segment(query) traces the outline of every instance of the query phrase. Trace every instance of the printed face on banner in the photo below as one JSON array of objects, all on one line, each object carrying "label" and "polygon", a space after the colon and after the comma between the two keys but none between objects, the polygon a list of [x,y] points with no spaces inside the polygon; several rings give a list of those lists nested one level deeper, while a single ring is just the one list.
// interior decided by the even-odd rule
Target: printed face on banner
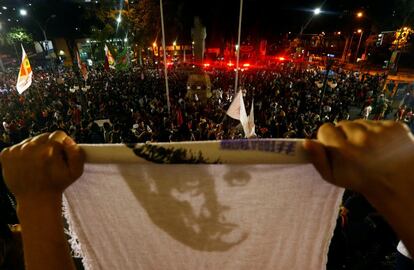
[{"label": "printed face on banner", "polygon": [[196,250],[209,251],[225,251],[243,242],[249,236],[249,229],[242,217],[245,216],[238,205],[241,193],[245,192],[251,181],[251,177],[249,173],[241,168],[237,170],[226,170],[226,166],[218,165],[153,165],[144,167],[144,181],[138,181],[133,185],[142,185],[136,189],[136,196],[154,223],[175,239]]}]

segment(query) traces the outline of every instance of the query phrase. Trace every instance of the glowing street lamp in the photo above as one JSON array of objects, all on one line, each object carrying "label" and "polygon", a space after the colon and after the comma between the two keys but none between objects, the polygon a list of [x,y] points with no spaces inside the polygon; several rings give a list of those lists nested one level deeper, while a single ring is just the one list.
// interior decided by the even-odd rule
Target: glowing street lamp
[{"label": "glowing street lamp", "polygon": [[357,33],[361,34],[359,33],[362,33],[362,29],[358,29],[357,32]]},{"label": "glowing street lamp", "polygon": [[27,14],[27,10],[23,9],[20,9],[19,12],[21,16],[27,16],[28,12]]},{"label": "glowing street lamp", "polygon": [[356,17],[358,18],[362,18],[364,14],[362,13],[364,12],[357,12]]},{"label": "glowing street lamp", "polygon": [[122,22],[122,17],[119,15],[116,19],[116,21],[118,24]]},{"label": "glowing street lamp", "polygon": [[312,15],[306,23],[306,24],[301,27],[301,30],[299,35],[301,36],[302,35],[304,31],[308,26],[311,22],[314,17],[317,16],[322,13],[322,11],[320,7],[313,9],[313,13]]}]

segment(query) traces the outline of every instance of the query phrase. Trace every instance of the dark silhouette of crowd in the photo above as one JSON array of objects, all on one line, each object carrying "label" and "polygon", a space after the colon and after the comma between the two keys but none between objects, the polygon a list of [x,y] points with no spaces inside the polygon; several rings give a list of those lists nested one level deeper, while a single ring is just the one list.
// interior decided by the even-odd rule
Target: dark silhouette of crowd
[{"label": "dark silhouette of crowd", "polygon": [[[0,75],[0,143],[9,145],[17,143],[28,137],[57,130],[64,130],[79,143],[122,143],[214,140],[244,138],[243,131],[238,121],[225,116],[235,94],[234,83],[235,70],[214,69],[208,71],[211,82],[211,98],[204,100],[200,97],[187,95],[188,70],[170,69],[168,75],[171,109],[169,114],[166,101],[164,76],[161,70],[136,68],[121,72],[90,68],[87,81],[82,80],[79,72],[62,68],[55,71],[34,70],[34,83],[24,94],[19,95],[15,89],[17,71],[14,69]],[[367,105],[374,107],[372,115],[381,119],[392,113],[384,108],[387,101],[382,94],[384,76],[363,74],[337,69],[327,77],[325,88],[323,83],[327,75],[317,67],[300,68],[287,64],[270,69],[240,71],[240,89],[243,93],[247,112],[254,105],[256,133],[259,138],[315,138],[317,130],[323,123],[340,121],[362,116]],[[398,240],[392,230],[361,195],[348,191],[345,195],[329,254],[328,269],[392,269]],[[395,115],[396,120],[412,123],[412,105],[403,103]],[[2,206],[14,200],[4,194]],[[361,109],[361,115],[352,115],[352,108]]]},{"label": "dark silhouette of crowd", "polygon": [[[0,115],[2,122],[0,129],[3,142],[17,143],[23,139],[46,131],[50,132],[59,129],[64,130],[80,143],[130,143],[152,141],[178,141],[231,139],[243,137],[242,129],[238,126],[238,122],[226,116],[226,112],[234,95],[234,71],[224,70],[210,70],[212,97],[208,100],[186,97],[188,73],[177,69],[169,71],[169,81],[171,110],[168,114],[163,74],[155,69],[112,72],[97,69],[89,71],[89,79],[84,83],[77,73],[70,70],[62,70],[54,73],[35,70],[33,85],[21,96],[14,90],[15,80],[15,70],[3,75],[0,80]],[[322,83],[325,75],[317,69],[299,70],[292,66],[285,65],[273,70],[245,70],[240,72],[240,88],[244,94],[244,101],[249,112],[253,97],[257,137],[270,138],[314,138],[318,127],[325,122],[336,122],[350,117],[350,106],[357,104],[369,94],[376,99],[383,79],[379,76],[365,76],[362,83],[359,77],[349,72],[339,72],[329,79],[323,101],[321,102]]]}]

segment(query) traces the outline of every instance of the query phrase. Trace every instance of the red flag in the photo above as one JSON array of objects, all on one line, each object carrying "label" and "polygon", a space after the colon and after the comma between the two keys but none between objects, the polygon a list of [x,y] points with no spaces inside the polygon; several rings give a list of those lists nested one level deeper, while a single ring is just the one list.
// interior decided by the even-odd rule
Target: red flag
[{"label": "red flag", "polygon": [[85,81],[88,79],[88,71],[86,65],[86,64],[81,61],[80,55],[78,50],[76,50],[77,63],[80,71]]}]

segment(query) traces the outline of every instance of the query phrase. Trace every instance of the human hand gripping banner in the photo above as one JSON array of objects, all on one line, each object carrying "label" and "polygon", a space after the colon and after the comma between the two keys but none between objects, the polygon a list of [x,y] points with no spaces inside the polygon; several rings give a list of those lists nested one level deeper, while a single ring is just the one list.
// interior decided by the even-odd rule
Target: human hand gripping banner
[{"label": "human hand gripping banner", "polygon": [[343,190],[323,181],[312,165],[308,163],[299,140],[234,140],[226,141],[167,143],[127,145],[81,145],[88,157],[83,176],[64,193],[65,215],[68,221],[73,247],[82,257],[86,269],[244,269],[325,269],[329,244],[334,229]]}]

